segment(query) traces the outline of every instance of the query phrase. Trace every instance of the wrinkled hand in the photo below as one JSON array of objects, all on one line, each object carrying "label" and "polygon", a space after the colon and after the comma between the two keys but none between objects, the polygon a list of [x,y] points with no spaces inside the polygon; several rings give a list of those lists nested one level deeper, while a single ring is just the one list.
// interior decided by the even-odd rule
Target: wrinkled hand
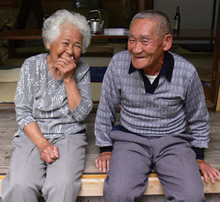
[{"label": "wrinkled hand", "polygon": [[66,55],[62,55],[62,57],[57,60],[54,65],[57,70],[57,72],[59,72],[61,78],[65,80],[66,79],[73,79],[73,76],[76,69],[76,64],[73,58],[73,57],[68,56]]},{"label": "wrinkled hand", "polygon": [[40,158],[44,161],[49,164],[53,163],[57,158],[58,160],[59,156],[58,148],[54,145],[49,142],[48,142],[44,144],[43,144],[40,149]]},{"label": "wrinkled hand", "polygon": [[95,161],[95,164],[98,169],[103,172],[108,172],[109,170],[109,165],[112,153],[113,152],[104,152],[102,153],[101,153]]},{"label": "wrinkled hand", "polygon": [[197,160],[197,162],[199,166],[201,172],[203,176],[206,183],[208,183],[209,179],[214,185],[215,181],[220,180],[220,171],[219,171],[213,167],[209,164],[207,163],[203,160]]}]

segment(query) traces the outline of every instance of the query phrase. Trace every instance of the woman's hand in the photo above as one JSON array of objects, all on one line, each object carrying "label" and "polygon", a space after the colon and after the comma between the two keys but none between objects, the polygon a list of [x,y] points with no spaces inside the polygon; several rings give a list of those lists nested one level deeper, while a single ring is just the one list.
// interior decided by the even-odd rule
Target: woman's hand
[{"label": "woman's hand", "polygon": [[220,180],[220,171],[219,171],[213,167],[209,164],[207,163],[203,160],[197,160],[197,162],[199,166],[201,172],[203,176],[206,183],[208,183],[209,179],[214,185],[215,181]]},{"label": "woman's hand", "polygon": [[57,71],[60,75],[61,78],[65,80],[68,79],[73,79],[73,76],[76,69],[76,65],[77,66],[74,60],[74,58],[69,56],[65,54],[63,54],[62,57],[61,57],[56,61],[54,65],[55,69],[57,69]]},{"label": "woman's hand", "polygon": [[49,164],[54,162],[55,160],[59,158],[59,155],[58,148],[54,145],[47,141],[48,142],[44,141],[46,142],[39,147],[40,153],[40,158],[47,163],[49,163]]},{"label": "woman's hand", "polygon": [[95,161],[95,164],[98,169],[103,172],[108,172],[109,170],[109,166],[110,160],[112,153],[113,152],[105,152],[101,153]]},{"label": "woman's hand", "polygon": [[24,127],[24,130],[27,135],[30,139],[38,148],[40,152],[40,158],[47,163],[53,163],[59,156],[58,148],[54,145],[49,142],[43,135],[40,130],[37,123],[35,122],[31,122]]}]

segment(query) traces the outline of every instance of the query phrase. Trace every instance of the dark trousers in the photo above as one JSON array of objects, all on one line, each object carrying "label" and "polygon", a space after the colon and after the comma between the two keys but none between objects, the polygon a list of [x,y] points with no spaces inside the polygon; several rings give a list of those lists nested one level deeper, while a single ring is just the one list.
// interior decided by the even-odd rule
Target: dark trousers
[{"label": "dark trousers", "polygon": [[169,136],[157,138],[147,138],[138,136],[130,133],[119,131],[112,131],[111,136],[114,143],[114,147],[110,163],[110,170],[104,185],[104,198],[105,202],[133,202],[137,199],[141,198],[148,184],[148,174],[154,169],[159,178],[166,195],[167,201],[196,202],[201,202],[205,201],[204,192],[198,165],[195,158],[195,154],[190,145],[190,141],[185,137],[171,135]]},{"label": "dark trousers", "polygon": [[28,21],[29,13],[30,15],[31,10],[33,11],[35,16],[38,23],[38,28],[42,28],[44,17],[44,13],[42,5],[41,0],[22,0],[21,5],[16,21],[16,28],[19,29],[25,29],[27,21]]}]

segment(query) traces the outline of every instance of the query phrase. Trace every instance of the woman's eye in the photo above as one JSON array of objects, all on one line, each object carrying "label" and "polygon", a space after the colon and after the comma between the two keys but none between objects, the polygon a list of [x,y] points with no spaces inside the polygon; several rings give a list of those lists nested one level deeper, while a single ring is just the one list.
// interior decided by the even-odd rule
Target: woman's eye
[{"label": "woman's eye", "polygon": [[80,45],[74,45],[74,47],[78,48],[82,48],[81,47]]}]

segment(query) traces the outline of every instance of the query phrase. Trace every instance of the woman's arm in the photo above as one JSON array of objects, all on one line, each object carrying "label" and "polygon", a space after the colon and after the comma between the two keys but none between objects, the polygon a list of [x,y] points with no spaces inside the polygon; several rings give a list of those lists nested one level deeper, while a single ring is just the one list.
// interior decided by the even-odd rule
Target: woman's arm
[{"label": "woman's arm", "polygon": [[38,148],[40,152],[40,158],[47,163],[53,163],[59,156],[58,148],[54,145],[49,142],[43,135],[40,130],[36,122],[32,122],[30,123],[24,127],[24,130],[26,134],[30,139]]},{"label": "woman's arm", "polygon": [[78,106],[80,102],[82,97],[78,89],[75,81],[73,77],[72,79],[65,79],[64,82],[66,90],[68,104],[70,109],[73,110]]},{"label": "woman's arm", "polygon": [[36,85],[35,80],[36,75],[35,73],[36,69],[35,60],[31,59],[27,59],[24,63],[21,68],[15,96],[16,112],[17,123],[18,123],[20,127],[34,144],[37,146],[41,154],[41,159],[48,163],[52,163],[53,162],[59,157],[58,150],[55,146],[50,143],[43,135],[40,130],[34,117],[33,116],[34,89],[36,89]]},{"label": "woman's arm", "polygon": [[55,66],[61,73],[64,83],[66,89],[67,99],[69,107],[72,112],[73,118],[77,120],[77,121],[81,121],[84,120],[91,110],[92,108],[91,92],[90,81],[89,67],[85,65],[83,68],[79,67],[77,67],[77,65],[73,59],[64,55],[61,59],[60,57],[55,64]]}]

